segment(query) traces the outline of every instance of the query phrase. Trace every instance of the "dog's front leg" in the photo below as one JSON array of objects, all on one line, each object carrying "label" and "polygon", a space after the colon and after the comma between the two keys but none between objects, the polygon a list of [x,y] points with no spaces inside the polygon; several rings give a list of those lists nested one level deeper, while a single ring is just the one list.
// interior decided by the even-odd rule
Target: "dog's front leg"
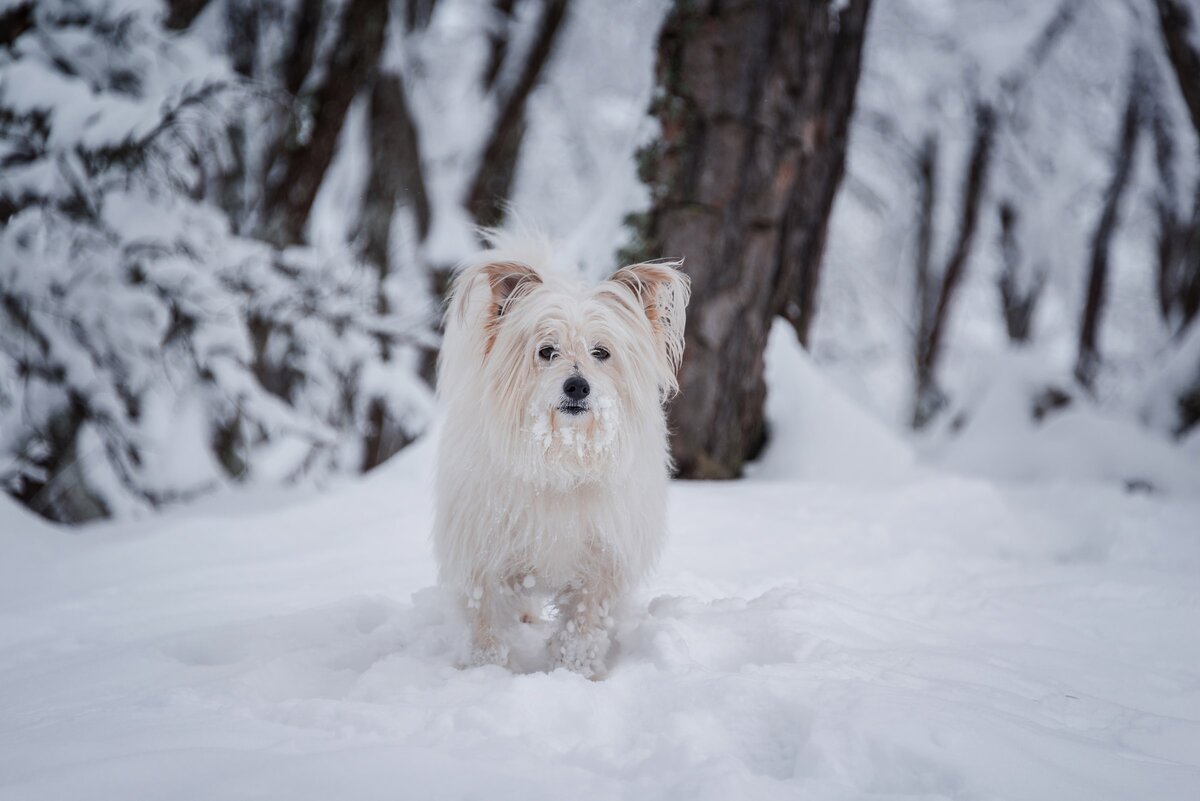
[{"label": "dog's front leg", "polygon": [[494,582],[486,578],[479,578],[467,591],[466,605],[471,624],[471,638],[472,648],[470,665],[475,666],[494,664],[504,666],[508,664],[509,649],[496,626],[498,593],[499,589]]},{"label": "dog's front leg", "polygon": [[554,602],[558,612],[559,630],[550,643],[553,667],[565,667],[594,680],[604,679],[607,671],[606,659],[611,643],[609,632],[614,623],[610,615],[611,607],[615,600],[615,585],[608,572],[601,575],[588,575],[575,582],[558,595]]}]

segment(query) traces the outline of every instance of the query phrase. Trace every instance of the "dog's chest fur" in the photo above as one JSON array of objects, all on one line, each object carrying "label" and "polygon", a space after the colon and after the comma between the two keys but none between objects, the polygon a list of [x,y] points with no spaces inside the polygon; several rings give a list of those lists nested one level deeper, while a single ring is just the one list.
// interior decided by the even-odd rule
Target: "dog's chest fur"
[{"label": "dog's chest fur", "polygon": [[[517,478],[496,476],[457,498],[455,508],[448,513],[458,520],[448,528],[474,541],[457,543],[453,551],[470,556],[474,566],[486,565],[500,575],[535,575],[540,585],[560,586],[579,579],[581,572],[603,571],[621,583],[637,579],[658,553],[664,534],[663,486],[666,477],[637,471],[637,481],[632,475],[616,483],[590,483],[567,489],[534,488]],[[452,552],[443,557],[443,568],[457,566]]]}]

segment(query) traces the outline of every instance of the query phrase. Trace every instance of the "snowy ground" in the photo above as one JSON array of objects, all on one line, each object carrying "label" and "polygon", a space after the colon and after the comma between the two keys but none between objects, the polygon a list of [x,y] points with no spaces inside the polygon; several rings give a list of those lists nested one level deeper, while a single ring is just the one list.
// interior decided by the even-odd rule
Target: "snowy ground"
[{"label": "snowy ground", "polygon": [[[607,681],[595,684],[569,673],[513,675],[499,668],[455,669],[463,633],[432,581],[427,449],[417,448],[363,482],[308,498],[224,498],[156,519],[67,531],[49,528],[0,500],[0,799],[298,799],[519,798],[735,799],[739,798],[1198,799],[1200,783],[1200,499],[1190,494],[1130,494],[1115,482],[1005,483],[957,476],[914,462],[905,445],[868,423],[797,362],[771,403],[781,441],[754,478],[735,484],[676,484],[670,497],[672,537],[662,565],[620,631],[620,655]],[[819,481],[820,461],[798,456],[850,442]],[[809,414],[785,418],[789,403]]]}]

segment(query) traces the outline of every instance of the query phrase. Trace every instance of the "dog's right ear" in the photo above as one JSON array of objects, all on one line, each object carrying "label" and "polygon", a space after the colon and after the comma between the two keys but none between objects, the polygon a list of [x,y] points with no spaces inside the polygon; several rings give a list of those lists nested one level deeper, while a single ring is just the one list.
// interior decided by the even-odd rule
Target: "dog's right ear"
[{"label": "dog's right ear", "polygon": [[487,282],[490,291],[490,295],[484,321],[485,339],[485,354],[490,353],[497,335],[497,329],[512,303],[527,295],[543,281],[537,272],[527,265],[518,262],[502,261],[484,265],[479,273]]},{"label": "dog's right ear", "polygon": [[485,265],[481,271],[488,283],[491,291],[491,307],[489,316],[498,321],[506,312],[509,305],[517,299],[527,294],[543,280],[530,266],[516,262],[498,262]]}]

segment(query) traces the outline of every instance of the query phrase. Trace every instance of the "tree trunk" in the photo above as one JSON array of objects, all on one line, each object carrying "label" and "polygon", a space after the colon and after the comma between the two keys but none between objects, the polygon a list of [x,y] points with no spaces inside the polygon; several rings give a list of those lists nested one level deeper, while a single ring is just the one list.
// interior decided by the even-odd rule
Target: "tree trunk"
[{"label": "tree trunk", "polygon": [[1098,340],[1101,318],[1106,301],[1109,249],[1118,221],[1120,202],[1133,169],[1134,153],[1140,129],[1140,96],[1144,89],[1141,62],[1143,54],[1135,53],[1129,81],[1128,94],[1114,157],[1112,177],[1106,191],[1101,214],[1092,237],[1089,269],[1084,308],[1081,319],[1078,354],[1075,369],[1076,378],[1086,388],[1092,389],[1100,361]]},{"label": "tree trunk", "polygon": [[[550,57],[567,10],[568,0],[544,0],[544,6],[533,43],[517,78],[513,85],[501,99],[496,119],[484,150],[467,199],[467,207],[478,224],[488,226],[498,225],[504,218],[504,203],[509,195],[521,142],[524,136],[526,104]],[[507,51],[507,36],[493,37],[491,63],[484,81],[489,88],[495,84]],[[498,9],[502,14],[507,3],[498,2]]]},{"label": "tree trunk", "polygon": [[255,70],[260,30],[260,14],[262,10],[259,6],[237,0],[233,0],[225,6],[225,26],[229,35],[227,47],[232,68],[240,75],[252,78]]},{"label": "tree trunk", "polygon": [[[317,42],[324,5],[323,0],[302,0],[293,29],[290,52],[284,64],[284,87],[289,94],[294,97],[298,96],[308,75],[312,68],[316,54]],[[346,17],[346,23],[350,23],[350,16]]]},{"label": "tree trunk", "polygon": [[680,375],[681,392],[670,407],[674,455],[680,475],[695,478],[734,478],[765,441],[763,353],[773,316],[784,312],[801,331],[807,327],[830,207],[843,169],[848,121],[852,108],[869,0],[852,0],[839,11],[837,2],[740,1],[704,5],[678,1],[663,26],[659,42],[658,79],[660,95],[653,110],[661,123],[662,140],[641,153],[642,176],[653,189],[651,211],[634,219],[639,239],[630,257],[683,256],[693,284],[686,349]]},{"label": "tree trunk", "polygon": [[[392,236],[396,214],[408,213],[416,227],[415,234],[421,241],[427,236],[431,223],[431,213],[422,167],[417,130],[408,103],[402,78],[395,74],[380,73],[373,82],[369,112],[370,119],[369,146],[371,168],[356,236],[357,247],[364,261],[374,266],[377,273],[377,309],[382,315],[390,312],[386,282],[394,267]],[[380,399],[374,399],[368,417],[368,430],[364,439],[363,471],[368,471],[381,464],[412,441],[401,426],[389,416],[386,404]],[[393,359],[391,343],[381,339],[380,346],[384,362]]]},{"label": "tree trunk", "polygon": [[493,0],[493,7],[495,12],[496,20],[492,31],[489,35],[490,50],[488,64],[484,77],[484,89],[490,91],[494,88],[507,55],[516,4],[516,0]]},{"label": "tree trunk", "polygon": [[[1200,313],[1200,180],[1197,180],[1190,211],[1177,210],[1174,196],[1161,197],[1159,203],[1159,261],[1158,290],[1162,315],[1175,334],[1180,335]],[[1195,45],[1198,22],[1185,3],[1178,0],[1156,0],[1165,49],[1192,125],[1194,145],[1200,153],[1200,49]],[[1164,114],[1160,109],[1156,119],[1156,140],[1159,144],[1159,166],[1165,189],[1167,182],[1173,180],[1170,146],[1161,146],[1163,138],[1169,136],[1165,129]]]},{"label": "tree trunk", "polygon": [[1195,131],[1200,135],[1200,50],[1193,46],[1196,22],[1185,0],[1155,0],[1158,11],[1166,52],[1172,67]]},{"label": "tree trunk", "polygon": [[[350,103],[364,87],[376,67],[382,48],[388,13],[388,4],[379,0],[349,0],[323,83],[310,94],[298,100],[294,124],[283,142],[270,157],[266,188],[258,225],[260,237],[278,247],[301,243],[312,206],[327,169],[332,161]],[[302,69],[289,70],[288,80],[295,82]]]},{"label": "tree trunk", "polygon": [[190,26],[208,4],[210,0],[167,0],[168,12],[165,23],[167,28],[171,30],[182,30]]},{"label": "tree trunk", "polygon": [[792,324],[802,345],[807,347],[815,313],[828,221],[844,173],[850,124],[861,68],[868,2],[851,3],[839,16],[832,36],[823,19],[811,20],[804,28],[802,82],[798,88],[801,146],[798,168],[785,218],[780,259],[779,313]]},{"label": "tree trunk", "polygon": [[402,78],[395,74],[381,73],[374,81],[371,91],[369,111],[369,152],[371,166],[356,237],[358,248],[365,261],[376,267],[381,283],[390,273],[390,245],[393,218],[398,209],[404,208],[409,210],[416,225],[418,237],[423,240],[428,233],[431,223],[431,212],[422,168],[417,129],[411,114]]},{"label": "tree trunk", "polygon": [[[976,108],[974,139],[965,175],[957,236],[945,267],[935,283],[928,273],[930,267],[918,265],[919,319],[916,349],[916,395],[913,418],[914,427],[924,426],[944,404],[945,398],[936,381],[936,371],[941,356],[951,305],[963,277],[977,227],[987,183],[995,131],[995,114],[988,104],[979,103]],[[932,226],[932,208],[927,211]]]},{"label": "tree trunk", "polygon": [[999,236],[1002,268],[997,281],[1006,330],[1011,343],[1024,346],[1030,340],[1033,316],[1046,281],[1045,269],[1037,269],[1032,276],[1022,279],[1022,257],[1018,233],[1020,215],[1012,201],[1003,201],[998,208],[1000,231]]}]

